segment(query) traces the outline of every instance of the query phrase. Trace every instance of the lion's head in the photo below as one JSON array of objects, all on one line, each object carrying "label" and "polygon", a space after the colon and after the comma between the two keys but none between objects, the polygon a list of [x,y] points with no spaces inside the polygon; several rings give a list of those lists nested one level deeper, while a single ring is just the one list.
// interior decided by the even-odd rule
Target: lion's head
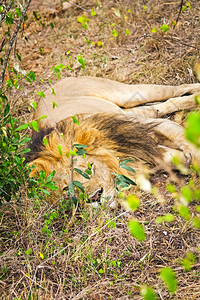
[{"label": "lion's head", "polygon": [[[40,170],[44,170],[48,176],[54,169],[56,172],[54,178],[56,184],[60,190],[67,189],[69,185],[72,181],[78,181],[85,187],[85,191],[91,200],[96,200],[101,197],[109,197],[113,198],[115,194],[115,173],[122,174],[128,177],[133,176],[130,172],[120,167],[120,162],[127,157],[133,157],[132,167],[135,168],[135,164],[140,161],[150,164],[155,164],[156,159],[161,156],[155,142],[152,138],[152,125],[144,125],[122,115],[112,114],[98,114],[84,119],[80,117],[80,124],[74,124],[72,119],[69,118],[57,124],[56,128],[52,129],[42,129],[34,138],[30,146],[31,150],[26,159],[30,162],[30,166],[35,165],[30,174],[31,177],[37,175]],[[78,155],[80,144],[87,151],[87,155]],[[46,144],[43,143],[43,137],[46,137]],[[56,200],[48,199],[51,203]],[[87,173],[91,173],[89,180]],[[88,168],[90,172],[87,172]]]}]

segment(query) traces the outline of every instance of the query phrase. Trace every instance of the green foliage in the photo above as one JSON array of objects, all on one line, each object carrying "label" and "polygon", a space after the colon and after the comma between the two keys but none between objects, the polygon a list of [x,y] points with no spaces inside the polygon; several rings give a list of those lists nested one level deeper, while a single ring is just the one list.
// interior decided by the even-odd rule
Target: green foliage
[{"label": "green foliage", "polygon": [[162,268],[160,272],[160,276],[161,278],[165,283],[169,291],[170,292],[174,293],[176,291],[177,287],[177,282],[176,277],[174,272],[171,268],[167,267],[163,268]]},{"label": "green foliage", "polygon": [[114,37],[117,37],[119,34],[117,30],[112,30],[112,33]]},{"label": "green foliage", "polygon": [[[56,172],[52,172],[46,179],[46,175],[42,170],[40,173],[38,178],[29,178],[30,169],[27,164],[24,163],[25,158],[22,158],[24,154],[31,150],[24,147],[30,141],[30,137],[21,137],[19,131],[26,129],[29,124],[25,124],[18,127],[18,122],[10,113],[10,106],[7,102],[5,95],[1,95],[0,109],[0,154],[1,158],[0,163],[0,205],[4,200],[9,202],[13,196],[15,198],[18,200],[20,199],[22,190],[21,187],[26,185],[26,192],[29,197],[43,198],[43,195],[51,196],[49,190],[55,191],[57,188],[52,180],[55,173]],[[36,121],[32,121],[32,127],[36,130],[38,130],[38,124]]]},{"label": "green foliage", "polygon": [[30,150],[26,149],[23,149],[24,144],[25,144],[31,139],[27,137],[22,138],[16,129],[18,121],[10,115],[10,105],[6,102],[5,97],[1,97],[0,108],[0,158],[1,156],[0,164],[0,205],[4,198],[8,203],[14,195],[18,200],[20,197],[20,186],[25,184],[27,176],[27,168],[23,165],[24,159],[21,159],[22,154],[23,155]]},{"label": "green foliage", "polygon": [[122,163],[121,161],[119,166],[124,169],[130,172],[135,173],[135,170],[131,167],[127,165],[132,162],[133,162],[133,159],[129,158],[130,159],[123,160]]},{"label": "green foliage", "polygon": [[191,142],[197,147],[200,147],[200,113],[198,112],[192,112],[187,118],[186,122],[186,126],[185,133],[187,139]]},{"label": "green foliage", "polygon": [[167,24],[163,24],[160,28],[164,33],[168,31],[169,30],[169,26]]},{"label": "green foliage", "polygon": [[[90,21],[90,19],[89,19],[84,15],[80,17],[77,18],[79,19],[77,19],[80,24],[81,22],[82,27],[86,30],[88,29],[88,24]],[[90,12],[93,14],[94,14],[94,11]]]},{"label": "green foliage", "polygon": [[165,216],[160,216],[156,218],[156,222],[159,224],[163,222],[170,222],[174,221],[174,215],[173,215],[169,213],[170,214],[163,215]]},{"label": "green foliage", "polygon": [[57,65],[52,68],[55,73],[59,79],[60,77],[61,79],[61,74],[60,73],[61,71],[64,72],[64,69],[67,67],[65,66],[61,63],[62,64]]},{"label": "green foliage", "polygon": [[141,224],[136,220],[132,219],[128,224],[129,230],[132,236],[139,240],[140,241],[144,241],[146,237],[144,230]]},{"label": "green foliage", "polygon": [[193,265],[196,261],[196,258],[193,253],[189,252],[188,252],[186,256],[182,261],[182,266],[184,267],[185,271],[190,271]]},{"label": "green foliage", "polygon": [[33,251],[32,248],[28,248],[25,252],[26,255],[29,256],[31,255]]},{"label": "green foliage", "polygon": [[179,208],[179,215],[187,221],[189,221],[191,217],[189,208],[187,206],[181,205]]},{"label": "green foliage", "polygon": [[83,70],[84,68],[85,70],[85,60],[83,56],[82,55],[78,55],[77,58],[77,59],[80,64]]},{"label": "green foliage", "polygon": [[79,121],[77,120],[76,116],[72,116],[73,122],[75,124],[80,125]]},{"label": "green foliage", "polygon": [[154,300],[158,299],[154,292],[150,287],[146,286],[142,286],[140,292],[141,290],[141,294],[144,300]]},{"label": "green foliage", "polygon": [[[120,174],[114,174],[116,177],[116,186],[118,191],[120,186],[120,188],[126,188],[132,185],[135,186],[136,184],[132,179],[124,175]],[[132,162],[133,160],[132,158],[128,158],[119,163],[119,167],[124,169],[130,172],[135,173],[135,170],[131,167],[128,164]]]},{"label": "green foliage", "polygon": [[41,91],[39,91],[38,94],[41,98],[45,98],[45,94]]},{"label": "green foliage", "polygon": [[135,186],[136,184],[133,180],[124,175],[120,174],[115,174],[116,176],[116,183],[118,187],[123,187],[121,188],[129,187],[131,185]]},{"label": "green foliage", "polygon": [[134,196],[135,195],[130,194],[127,198],[126,201],[127,199],[128,204],[131,209],[131,210],[135,210],[140,206],[140,202],[139,199]]}]

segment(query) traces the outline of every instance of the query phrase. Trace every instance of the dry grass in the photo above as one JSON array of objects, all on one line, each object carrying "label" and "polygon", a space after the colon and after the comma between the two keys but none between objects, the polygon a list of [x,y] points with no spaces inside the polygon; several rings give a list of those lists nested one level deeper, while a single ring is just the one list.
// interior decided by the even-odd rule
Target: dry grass
[{"label": "dry grass", "polygon": [[[180,299],[195,300],[200,299],[200,238],[199,231],[177,215],[173,222],[158,225],[154,220],[159,216],[173,211],[173,199],[165,189],[166,177],[162,175],[154,178],[161,195],[166,201],[161,205],[153,196],[139,191],[136,192],[141,201],[140,209],[134,213],[125,211],[123,207],[113,210],[106,206],[102,206],[97,209],[78,209],[74,207],[70,210],[66,207],[66,200],[61,200],[57,207],[49,207],[45,201],[41,203],[24,197],[19,203],[1,207],[0,218],[1,229],[0,286],[1,299],[132,299],[141,299],[140,286],[146,284],[154,288],[160,299]],[[140,1],[101,1],[83,0],[75,2],[81,6],[72,6],[64,12],[53,6],[47,6],[38,13],[40,20],[34,21],[30,17],[25,32],[29,39],[27,43],[19,39],[18,48],[22,56],[21,69],[32,70],[37,74],[37,80],[32,86],[22,81],[22,92],[11,92],[10,96],[16,115],[27,121],[31,119],[29,104],[35,97],[37,91],[47,88],[49,77],[54,81],[58,80],[51,70],[52,65],[69,64],[72,70],[65,69],[61,76],[80,76],[85,75],[100,76],[132,83],[178,84],[196,82],[192,69],[194,62],[199,59],[200,47],[199,0],[192,1],[192,8],[185,11],[181,16],[176,29],[164,34],[159,30],[164,18],[171,24],[178,14],[179,1],[171,2],[154,0],[145,2],[146,11]],[[170,266],[175,270],[178,281],[178,291],[170,295],[159,277],[159,269],[164,266]],[[143,244],[131,237],[127,228],[127,222],[134,214],[144,225],[147,237]],[[185,272],[180,262],[189,250],[196,255],[196,261],[191,271]],[[90,19],[87,30],[83,29],[76,17],[84,15]],[[87,62],[84,71],[76,58],[80,53]],[[113,28],[119,32],[118,38],[112,35]],[[90,11],[93,7],[98,16],[91,16]],[[154,34],[150,31],[153,27],[158,27],[158,32]],[[195,215],[195,203],[191,203],[190,208]],[[35,0],[33,4],[35,10],[40,2]],[[129,29],[130,34],[126,36],[125,29]],[[29,254],[25,251],[29,248],[33,251]],[[91,42],[88,46],[85,37]],[[53,30],[49,23],[55,24]],[[40,82],[41,77],[45,83]]]}]

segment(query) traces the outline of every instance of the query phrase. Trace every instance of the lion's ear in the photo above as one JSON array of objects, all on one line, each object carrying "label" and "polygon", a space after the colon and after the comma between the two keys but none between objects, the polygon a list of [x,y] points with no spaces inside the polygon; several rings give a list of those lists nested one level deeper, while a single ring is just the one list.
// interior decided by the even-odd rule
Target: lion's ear
[{"label": "lion's ear", "polygon": [[40,171],[41,170],[46,171],[44,172],[48,175],[50,173],[49,164],[47,161],[39,158],[39,159],[34,160],[34,161],[29,163],[28,165],[29,167],[33,167],[30,172],[29,177],[34,177],[38,175],[39,175]]},{"label": "lion's ear", "polygon": [[80,144],[91,146],[98,147],[96,146],[100,146],[102,138],[100,131],[94,128],[89,129],[81,128],[77,131],[75,138],[76,137],[77,142]]}]

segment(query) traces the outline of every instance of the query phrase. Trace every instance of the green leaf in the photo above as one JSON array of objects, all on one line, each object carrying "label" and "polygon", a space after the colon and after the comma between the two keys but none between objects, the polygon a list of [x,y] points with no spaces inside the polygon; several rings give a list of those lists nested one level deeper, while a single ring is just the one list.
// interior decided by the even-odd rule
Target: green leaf
[{"label": "green leaf", "polygon": [[192,112],[188,117],[186,121],[186,125],[185,134],[187,139],[191,142],[198,147],[200,147],[200,113],[198,112]]},{"label": "green leaf", "polygon": [[7,13],[6,18],[6,22],[8,25],[12,25],[14,20],[12,14],[11,13]]},{"label": "green leaf", "polygon": [[182,6],[182,12],[186,11],[187,10],[187,6]]},{"label": "green leaf", "polygon": [[27,256],[31,255],[33,251],[31,250],[33,249],[29,248],[25,251],[25,253]]},{"label": "green leaf", "polygon": [[38,123],[39,122],[43,119],[44,119],[48,117],[45,115],[43,115],[38,119]]},{"label": "green leaf", "polygon": [[200,219],[196,217],[194,217],[193,220],[193,226],[198,229],[200,229]]},{"label": "green leaf", "polygon": [[68,185],[68,190],[70,194],[70,195],[74,196],[75,194],[74,186],[72,182]]},{"label": "green leaf", "polygon": [[157,32],[157,28],[153,28],[152,31],[152,33],[156,33]]},{"label": "green leaf", "polygon": [[44,136],[43,141],[44,145],[47,145],[47,138],[45,137]]},{"label": "green leaf", "polygon": [[135,173],[135,170],[131,167],[127,165],[123,164],[122,166],[121,164],[121,168],[128,170],[127,171]]},{"label": "green leaf", "polygon": [[133,219],[134,220],[131,220],[128,224],[128,225],[131,235],[140,241],[144,241],[146,237],[144,230],[142,226],[138,221]]},{"label": "green leaf", "polygon": [[58,145],[57,148],[59,150],[59,154],[62,156],[63,155],[62,150],[62,146],[60,145]]},{"label": "green leaf", "polygon": [[116,174],[117,180],[118,180],[117,184],[123,187],[129,187],[127,186],[131,185],[135,186],[136,184],[134,181],[124,175],[120,174]]},{"label": "green leaf", "polygon": [[47,180],[48,182],[52,180],[56,172],[55,170],[53,171],[48,175]]},{"label": "green leaf", "polygon": [[188,201],[186,202],[191,202],[192,198],[192,192],[190,188],[191,187],[185,186],[184,185],[181,189],[181,193],[183,197]]},{"label": "green leaf", "polygon": [[90,19],[89,19],[84,15],[77,18],[79,19],[76,20],[79,20],[77,21],[81,23],[83,28],[84,28],[86,31],[88,27],[87,24],[89,21],[90,23]]},{"label": "green leaf", "polygon": [[82,176],[87,179],[91,179],[90,178],[87,174],[82,172],[80,169],[76,168],[73,169]]},{"label": "green leaf", "polygon": [[171,193],[175,193],[176,191],[176,186],[172,184],[167,184],[166,187],[167,191],[169,191]]},{"label": "green leaf", "polygon": [[103,269],[99,269],[98,273],[101,274],[105,273],[104,272]]},{"label": "green leaf", "polygon": [[40,97],[45,98],[45,94],[41,91],[39,91],[38,94]]},{"label": "green leaf", "polygon": [[91,12],[92,17],[93,16],[96,16],[96,13],[92,7]]},{"label": "green leaf", "polygon": [[190,219],[190,212],[188,208],[188,207],[182,205],[182,206],[179,207],[179,213],[181,217],[182,217],[187,221],[191,220]]},{"label": "green leaf", "polygon": [[70,150],[70,154],[74,156],[78,155],[76,154],[78,153],[74,150],[72,150],[74,151]]},{"label": "green leaf", "polygon": [[160,275],[161,279],[163,280],[168,288],[169,292],[175,293],[174,292],[176,291],[177,287],[177,282],[176,277],[174,272],[171,268],[167,267],[166,267],[162,269],[161,268]]},{"label": "green leaf", "polygon": [[196,95],[195,95],[194,99],[195,103],[199,105],[200,103],[200,94]]},{"label": "green leaf", "polygon": [[28,82],[32,82],[31,81],[35,82],[35,77],[36,79],[35,73],[32,71],[30,71],[30,72],[26,74],[26,78]]},{"label": "green leaf", "polygon": [[127,37],[130,33],[131,32],[127,29],[125,29],[125,33]]},{"label": "green leaf", "polygon": [[24,124],[20,126],[16,129],[16,131],[20,131],[28,128],[28,124]]},{"label": "green leaf", "polygon": [[169,26],[167,24],[163,24],[160,28],[164,33],[168,31],[169,30]]},{"label": "green leaf", "polygon": [[10,104],[6,104],[5,108],[4,109],[4,117],[5,117],[9,114],[10,110]]},{"label": "green leaf", "polygon": [[75,124],[81,125],[80,124],[76,117],[74,116],[72,116],[73,122]]},{"label": "green leaf", "polygon": [[128,158],[120,162],[120,166],[122,167],[122,166],[133,162],[135,160],[132,158]]},{"label": "green leaf", "polygon": [[140,205],[140,202],[138,198],[137,198],[133,195],[129,195],[127,198],[127,200],[129,207],[133,210],[137,209]]},{"label": "green leaf", "polygon": [[196,261],[196,258],[194,254],[190,252],[189,251],[184,259],[183,258],[182,264],[184,268],[186,271],[190,271],[193,265]]},{"label": "green leaf", "polygon": [[41,188],[40,189],[46,196],[50,196],[51,195],[50,192],[45,189]]},{"label": "green leaf", "polygon": [[19,61],[21,62],[21,55],[18,53],[16,53],[16,55]]},{"label": "green leaf", "polygon": [[47,183],[46,182],[45,187],[51,189],[49,190],[54,190],[54,191],[59,189],[57,188],[59,187],[55,186],[54,182],[49,182],[51,183]]},{"label": "green leaf", "polygon": [[88,145],[80,144],[74,144],[74,147],[78,148],[76,149],[88,148]]},{"label": "green leaf", "polygon": [[78,61],[81,65],[82,69],[85,69],[85,62],[84,58],[80,55],[78,55],[77,58]]},{"label": "green leaf", "polygon": [[29,105],[33,108],[34,108],[35,111],[37,108],[37,103],[36,102],[33,102]]},{"label": "green leaf", "polygon": [[27,148],[22,150],[18,153],[20,154],[24,154],[30,152],[32,150],[29,148]]},{"label": "green leaf", "polygon": [[77,187],[84,193],[85,190],[84,189],[83,185],[78,181],[73,181],[73,184]]},{"label": "green leaf", "polygon": [[34,120],[31,122],[31,124],[33,128],[36,132],[39,132],[39,129],[38,122]]},{"label": "green leaf", "polygon": [[154,292],[150,287],[146,286],[142,286],[140,290],[141,292],[141,296],[142,296],[144,300],[154,300],[158,299],[155,294]]},{"label": "green leaf", "polygon": [[169,213],[170,214],[168,214],[161,216],[160,216],[156,218],[156,223],[161,224],[159,223],[166,222],[170,222],[174,221],[175,218],[174,215],[173,215]]},{"label": "green leaf", "polygon": [[53,108],[53,110],[56,106],[57,107],[59,106],[53,101],[52,100]]},{"label": "green leaf", "polygon": [[118,31],[116,30],[112,30],[112,32],[113,36],[117,37],[118,35]]},{"label": "green leaf", "polygon": [[26,137],[24,138],[20,141],[20,145],[22,145],[27,143],[32,139],[30,137]]}]

